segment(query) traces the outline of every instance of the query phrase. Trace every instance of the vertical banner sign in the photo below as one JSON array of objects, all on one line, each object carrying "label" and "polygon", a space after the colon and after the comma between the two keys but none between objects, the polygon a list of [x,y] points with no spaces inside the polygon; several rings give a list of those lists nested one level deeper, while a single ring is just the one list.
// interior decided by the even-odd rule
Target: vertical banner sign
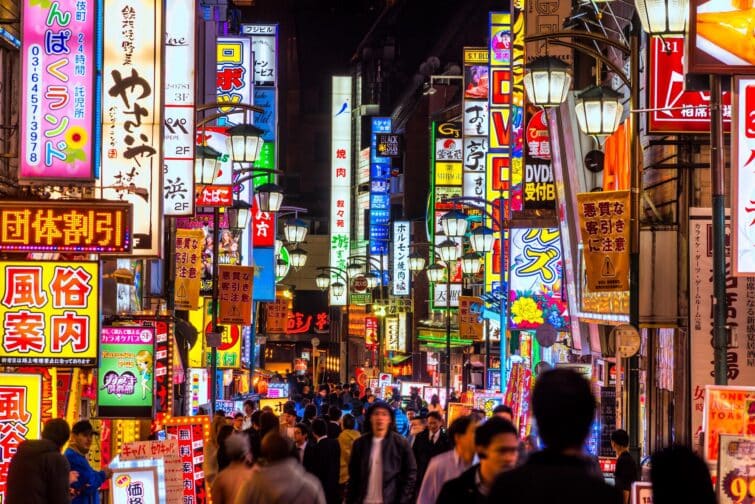
[{"label": "vertical banner sign", "polygon": [[405,312],[399,312],[398,317],[399,322],[398,327],[398,352],[407,352],[406,346],[408,333],[407,324],[408,324],[407,313]]},{"label": "vertical banner sign", "polygon": [[204,445],[209,442],[210,430],[209,417],[205,415],[195,417],[172,417],[167,419],[164,424],[167,440],[177,440],[182,470],[181,480],[183,491],[183,503],[206,504],[209,500],[208,491],[205,485],[205,480],[203,466],[205,455]]},{"label": "vertical banner sign", "polygon": [[[713,326],[711,317],[713,292],[711,280],[713,273],[712,251],[713,247],[713,228],[710,208],[691,208],[690,213],[690,248],[689,255],[690,301],[690,335],[691,375],[690,394],[692,432],[699,432],[703,423],[703,414],[705,394],[705,386],[714,384],[714,349],[712,345]],[[755,278],[741,278],[733,275],[730,260],[730,223],[727,215],[726,220],[727,245],[726,250],[726,288],[727,310],[726,325],[732,328],[727,344],[727,374],[728,384],[739,388],[755,384],[755,357],[751,354],[755,344]]]},{"label": "vertical banner sign", "polygon": [[512,99],[510,140],[511,152],[511,188],[510,211],[521,211],[523,207],[523,182],[525,161],[524,156],[524,128],[526,123],[523,80],[525,71],[525,0],[518,0],[511,3],[513,7],[512,44],[512,56],[511,95]]},{"label": "vertical banner sign", "polygon": [[554,178],[550,158],[550,141],[545,110],[528,107],[527,124],[524,136],[524,144],[526,150],[524,172],[523,205],[525,209],[554,209],[556,199]]},{"label": "vertical banner sign", "polygon": [[195,0],[166,0],[166,10],[170,13],[165,20],[164,56],[170,67],[165,71],[164,93],[165,107],[163,127],[163,203],[164,215],[169,216],[193,215],[194,211],[194,129],[195,116],[194,107],[195,70],[194,66],[195,52]]},{"label": "vertical banner sign", "polygon": [[162,233],[160,182],[162,177],[161,145],[162,121],[161,114],[162,74],[162,3],[144,0],[104,0],[104,22],[103,39],[107,41],[104,47],[102,105],[102,163],[101,186],[103,199],[127,201],[133,204],[134,241],[133,256],[159,256]]},{"label": "vertical banner sign", "polygon": [[738,276],[755,276],[755,77],[738,77],[734,77],[734,109],[732,139],[732,203],[734,210],[732,214],[733,231],[732,235],[733,251],[732,255],[733,265],[733,275]]},{"label": "vertical banner sign", "polygon": [[393,226],[393,238],[392,242],[393,250],[393,296],[406,296],[410,294],[410,287],[411,275],[409,267],[409,259],[410,225],[409,221],[394,221]]},{"label": "vertical banner sign", "polygon": [[717,470],[717,503],[722,504],[738,504],[755,501],[755,478],[751,473],[751,469],[755,464],[755,439],[751,432],[746,435],[736,435],[722,434],[720,438],[719,456]]},{"label": "vertical banner sign", "polygon": [[175,260],[176,264],[174,286],[175,308],[181,310],[190,310],[198,308],[203,267],[202,266],[202,253],[204,242],[204,231],[200,229],[180,229],[176,229]]},{"label": "vertical banner sign", "polygon": [[155,322],[156,331],[155,336],[156,341],[155,352],[155,411],[169,413],[171,412],[170,406],[171,402],[169,398],[172,394],[172,384],[171,356],[173,344],[168,340],[174,338],[174,325],[164,320],[159,320]]},{"label": "vertical banner sign", "polygon": [[[252,63],[251,40],[247,37],[220,37],[217,41],[217,102],[230,105],[239,103],[250,104],[252,100]],[[219,118],[218,123],[225,125],[233,125],[245,123],[243,111]],[[227,112],[232,108],[228,106],[219,108],[219,112]]]},{"label": "vertical banner sign", "polygon": [[219,323],[231,324],[252,325],[252,295],[254,268],[247,266],[232,266],[224,265],[219,267],[219,306],[218,319]]},{"label": "vertical banner sign", "polygon": [[626,291],[629,287],[629,191],[577,193],[578,214],[580,226],[580,232],[583,244],[587,287],[592,292]]},{"label": "vertical banner sign", "polygon": [[97,336],[99,316],[99,268],[97,262],[0,262],[0,317],[2,324],[0,354],[0,366],[25,366],[32,365],[48,367],[65,366],[97,366]]},{"label": "vertical banner sign", "polygon": [[265,304],[266,308],[265,332],[268,333],[282,334],[286,332],[289,315],[289,303],[287,299],[283,297],[279,297],[273,302],[269,302]]},{"label": "vertical banner sign", "polygon": [[[331,228],[330,245],[330,266],[345,270],[350,252],[351,198],[351,177],[352,145],[351,130],[352,78],[343,76],[332,76],[332,107],[331,184],[331,200],[330,223]],[[330,305],[337,306],[342,306],[348,303],[349,286],[347,285],[342,295],[337,296],[333,293],[333,289],[329,289]],[[338,276],[332,272],[331,277],[331,283],[339,282]]]},{"label": "vertical banner sign", "polygon": [[369,346],[373,346],[378,344],[379,320],[376,316],[366,316],[364,319],[364,323],[365,331],[364,335],[365,341],[365,345]]},{"label": "vertical banner sign", "polygon": [[391,158],[378,155],[377,140],[377,134],[391,133],[392,127],[391,117],[372,117],[371,122],[370,173],[370,193],[369,250],[370,254],[379,256],[388,254],[388,245],[390,229],[390,196]]},{"label": "vertical banner sign", "polygon": [[143,326],[102,327],[100,339],[100,363],[97,375],[97,416],[109,418],[151,418],[154,399],[154,368],[155,328]]},{"label": "vertical banner sign", "polygon": [[93,123],[97,100],[94,94],[95,60],[95,23],[97,19],[94,2],[83,2],[72,0],[61,0],[53,2],[40,2],[33,0],[23,0],[22,35],[21,137],[19,161],[19,178],[20,182],[49,181],[84,182],[93,179],[94,163],[93,159],[94,145]]},{"label": "vertical banner sign", "polygon": [[6,503],[5,495],[8,470],[11,460],[15,454],[19,444],[26,440],[35,440],[41,438],[42,379],[40,375],[9,373],[0,375],[0,448],[0,503]]},{"label": "vertical banner sign", "polygon": [[[263,113],[255,112],[253,119],[256,126],[263,130],[263,137],[264,143],[259,157],[254,167],[274,169],[278,166],[277,157],[277,105],[278,101],[277,92],[278,62],[278,26],[274,24],[254,25],[242,25],[242,35],[251,36],[254,65],[254,80],[253,101],[254,105],[263,108]],[[253,183],[259,184],[269,181],[264,177],[258,177]]]},{"label": "vertical banner sign", "polygon": [[399,351],[399,317],[385,317],[385,343],[387,351]]},{"label": "vertical banner sign", "polygon": [[537,329],[546,324],[560,331],[568,331],[568,305],[562,295],[563,289],[563,264],[560,234],[557,228],[517,228],[511,230],[510,246],[511,254],[510,290],[509,294],[510,310],[509,328],[514,329]]},{"label": "vertical banner sign", "polygon": [[463,107],[464,111],[463,120],[463,196],[484,199],[486,195],[486,157],[488,150],[489,118],[489,106],[488,102],[489,86],[488,48],[476,48],[464,47],[464,84]]},{"label": "vertical banner sign", "polygon": [[483,328],[482,313],[483,301],[481,298],[473,296],[459,296],[459,337],[463,339],[471,339],[480,342],[483,338]]},{"label": "vertical banner sign", "polygon": [[706,385],[705,390],[703,421],[704,443],[704,457],[707,463],[713,464],[717,463],[719,452],[719,436],[723,434],[746,435],[755,435],[755,418],[753,418],[753,408],[755,408],[755,386],[726,386]]}]

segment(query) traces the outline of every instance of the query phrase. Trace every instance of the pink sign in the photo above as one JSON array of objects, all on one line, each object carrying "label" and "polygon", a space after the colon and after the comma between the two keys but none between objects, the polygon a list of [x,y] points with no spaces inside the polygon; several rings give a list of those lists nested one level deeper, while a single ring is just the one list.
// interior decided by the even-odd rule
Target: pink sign
[{"label": "pink sign", "polygon": [[60,0],[53,2],[41,2],[33,0],[23,0],[22,86],[21,137],[19,177],[22,181],[45,180],[87,181],[93,179],[93,140],[92,129],[95,106],[94,85],[94,44],[95,2],[83,2],[75,0]]}]

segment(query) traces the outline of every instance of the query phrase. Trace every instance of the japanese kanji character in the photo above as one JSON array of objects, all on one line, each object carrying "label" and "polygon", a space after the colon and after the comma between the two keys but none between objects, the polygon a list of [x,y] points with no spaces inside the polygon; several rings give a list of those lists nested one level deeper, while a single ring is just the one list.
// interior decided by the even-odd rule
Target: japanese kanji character
[{"label": "japanese kanji character", "polygon": [[5,333],[3,341],[3,348],[7,353],[16,352],[27,353],[31,351],[38,352],[43,352],[45,345],[44,330],[45,326],[44,313],[34,313],[27,310],[23,310],[15,313],[6,312],[3,325]]},{"label": "japanese kanji character", "polygon": [[42,268],[37,266],[22,267],[18,266],[9,266],[6,268],[5,283],[6,289],[2,304],[9,308],[19,306],[24,306],[36,308],[44,306],[47,302],[47,296],[45,292],[42,288]]},{"label": "japanese kanji character", "polygon": [[70,341],[73,352],[82,352],[87,350],[89,346],[89,317],[80,315],[72,311],[65,311],[62,316],[51,316],[51,332],[50,351],[55,352],[61,352]]},{"label": "japanese kanji character", "polygon": [[92,276],[80,266],[75,268],[56,266],[50,287],[53,295],[53,306],[56,308],[86,308],[89,295],[92,289],[90,283]]}]

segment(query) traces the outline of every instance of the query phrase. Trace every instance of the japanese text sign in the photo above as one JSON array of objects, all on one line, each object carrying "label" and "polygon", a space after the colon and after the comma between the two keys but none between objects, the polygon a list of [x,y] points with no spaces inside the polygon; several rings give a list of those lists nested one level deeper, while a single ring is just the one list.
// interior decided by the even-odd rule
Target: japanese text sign
[{"label": "japanese text sign", "polygon": [[144,504],[166,504],[166,487],[164,469],[164,460],[160,458],[128,461],[117,461],[112,464],[113,473],[110,481],[111,503]]},{"label": "japanese text sign", "polygon": [[120,450],[119,459],[123,461],[142,460],[162,459],[164,463],[166,491],[166,504],[183,504],[182,464],[177,439],[168,439],[164,441],[153,440],[149,441],[138,441],[123,443]]},{"label": "japanese text sign", "polygon": [[375,255],[388,254],[388,245],[390,229],[390,223],[391,159],[380,152],[378,144],[378,134],[390,134],[392,130],[392,121],[390,117],[372,117],[370,123],[371,131],[370,154],[370,177],[369,226],[368,230],[369,238],[369,253]]},{"label": "japanese text sign", "polygon": [[196,202],[197,206],[214,207],[230,207],[233,203],[233,193],[231,185],[216,185],[196,185]]},{"label": "japanese text sign", "polygon": [[8,469],[12,458],[15,454],[19,444],[26,440],[39,439],[41,432],[41,419],[42,401],[41,397],[42,379],[41,375],[9,373],[0,375],[0,502],[4,503]]},{"label": "japanese text sign", "polygon": [[393,296],[405,296],[410,294],[411,274],[409,266],[410,240],[410,221],[394,221],[393,226],[393,238],[392,242],[393,264]]},{"label": "japanese text sign", "polygon": [[[331,152],[330,256],[329,266],[345,270],[350,252],[351,228],[351,160],[352,153],[351,136],[351,95],[352,77],[332,76],[332,99],[331,122],[332,135]],[[333,289],[329,289],[330,305],[341,306],[348,304],[348,288],[340,297],[334,294]],[[337,276],[332,273],[332,282],[337,282]]]},{"label": "japanese text sign", "polygon": [[254,86],[275,86],[277,81],[277,25],[242,25],[242,33],[245,35],[251,35],[252,43],[252,49],[254,56]]},{"label": "japanese text sign", "polygon": [[510,238],[511,264],[509,301],[511,317],[509,323],[510,329],[536,329],[546,323],[558,330],[567,330],[569,321],[567,302],[562,296],[563,290],[563,258],[559,231],[555,228],[516,228],[511,230]]},{"label": "japanese text sign", "polygon": [[33,205],[26,201],[1,201],[0,206],[0,250],[7,251],[55,252],[66,251],[83,253],[88,252],[101,254],[118,253],[128,253],[131,248],[131,204],[116,202],[35,201]]},{"label": "japanese text sign", "polygon": [[142,418],[151,418],[154,399],[154,368],[155,328],[144,326],[109,326],[102,328],[100,338],[100,363],[97,375],[97,399],[98,417]]},{"label": "japanese text sign", "polygon": [[755,276],[755,77],[734,77],[734,115],[732,137],[732,199],[733,249],[732,253],[733,267],[733,274],[737,276]]},{"label": "japanese text sign", "polygon": [[166,0],[166,11],[170,13],[165,20],[164,58],[170,65],[170,69],[165,72],[164,95],[163,149],[164,153],[163,178],[163,207],[165,216],[193,215],[194,209],[193,189],[194,183],[194,139],[195,17],[196,9],[195,0]]},{"label": "japanese text sign", "polygon": [[473,296],[459,296],[459,337],[463,339],[471,339],[477,341],[481,341],[483,337],[483,332],[482,309],[484,305],[481,298]]},{"label": "japanese text sign", "polygon": [[377,345],[378,341],[379,321],[377,317],[373,316],[366,316],[364,320],[365,322],[365,331],[364,335],[365,339],[365,345]]},{"label": "japanese text sign", "polygon": [[285,297],[281,297],[272,302],[266,303],[266,318],[265,329],[266,333],[276,333],[281,334],[286,332],[286,326],[289,315],[289,302]]},{"label": "japanese text sign", "polygon": [[263,212],[259,210],[256,198],[252,198],[252,235],[253,247],[275,247],[275,214],[271,212]]},{"label": "japanese text sign", "polygon": [[19,162],[19,179],[23,181],[58,180],[87,182],[92,179],[94,170],[93,151],[94,142],[93,125],[97,99],[94,92],[95,60],[95,3],[72,0],[59,0],[52,2],[25,0],[23,4],[22,40],[21,135]]},{"label": "japanese text sign", "polygon": [[102,162],[101,185],[103,198],[126,201],[133,203],[134,242],[132,254],[142,256],[157,256],[160,252],[162,219],[160,215],[162,167],[160,146],[162,134],[161,100],[162,82],[162,3],[143,0],[104,0],[104,23],[103,36],[105,41],[103,61],[102,124]]},{"label": "japanese text sign", "polygon": [[385,317],[385,340],[386,350],[391,351],[399,351],[399,326],[400,322],[398,317]]},{"label": "japanese text sign", "polygon": [[60,366],[92,366],[97,364],[97,335],[99,315],[99,267],[97,262],[0,262],[0,278],[2,282],[0,309],[3,327],[0,351],[0,365],[33,365],[49,367]]},{"label": "japanese text sign", "polygon": [[755,502],[755,477],[750,469],[755,465],[755,432],[751,431],[744,435],[721,434],[720,439],[719,454],[717,472],[717,503],[722,504],[738,504]]},{"label": "japanese text sign", "polygon": [[204,231],[200,229],[180,229],[176,229],[175,261],[175,284],[174,288],[175,308],[181,310],[189,310],[198,308],[201,282],[203,270],[202,256],[204,245]]},{"label": "japanese text sign", "polygon": [[167,439],[177,439],[182,471],[181,481],[183,490],[183,503],[193,502],[195,504],[206,504],[209,500],[205,482],[203,464],[205,456],[204,449],[205,444],[209,442],[210,432],[209,417],[203,415],[196,417],[171,417],[164,421],[164,425]]},{"label": "japanese text sign", "polygon": [[755,387],[749,386],[724,386],[706,385],[705,392],[703,420],[704,442],[704,459],[711,464],[717,461],[719,452],[719,434],[750,435],[755,434],[755,416],[753,412],[755,408]]},{"label": "japanese text sign", "polygon": [[299,311],[288,312],[286,327],[286,334],[290,334],[323,333],[327,333],[329,328],[329,318],[327,312],[319,312],[314,315],[308,313],[306,314]]},{"label": "japanese text sign", "polygon": [[629,191],[612,191],[608,192],[577,193],[577,198],[581,237],[583,242],[587,285],[589,290],[595,292],[624,291],[628,289],[629,237]]},{"label": "japanese text sign", "polygon": [[284,407],[289,398],[286,397],[279,398],[270,398],[260,399],[259,404],[259,408],[262,409],[266,407],[270,407],[275,415],[279,416],[283,413]]},{"label": "japanese text sign", "polygon": [[250,266],[232,266],[224,265],[219,267],[219,306],[218,321],[222,323],[248,325],[252,324],[252,295],[254,272],[254,268]]},{"label": "japanese text sign", "polygon": [[[652,36],[650,42],[650,56],[648,84],[648,98],[650,111],[648,115],[648,132],[653,133],[708,133],[710,129],[710,91],[685,91],[684,62],[685,44],[684,37]],[[731,124],[731,93],[724,91],[722,99],[722,112],[725,131],[729,131]]]},{"label": "japanese text sign", "polygon": [[[250,37],[224,37],[217,40],[217,77],[216,81],[217,91],[217,102],[230,105],[239,103],[250,104],[252,96],[252,84],[253,78],[251,41]],[[240,124],[244,122],[244,112],[238,112],[228,116],[226,120],[232,124]],[[232,107],[221,107],[219,112],[228,112]]]}]

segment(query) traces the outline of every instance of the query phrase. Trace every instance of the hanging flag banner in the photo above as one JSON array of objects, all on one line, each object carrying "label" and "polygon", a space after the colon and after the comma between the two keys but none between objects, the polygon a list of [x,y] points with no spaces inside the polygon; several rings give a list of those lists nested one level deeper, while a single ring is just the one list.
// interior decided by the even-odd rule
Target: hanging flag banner
[{"label": "hanging flag banner", "polygon": [[151,418],[154,400],[154,366],[155,328],[143,326],[102,327],[100,338],[100,362],[97,375],[97,416],[108,418]]},{"label": "hanging flag banner", "polygon": [[483,331],[484,327],[482,317],[483,301],[481,298],[473,296],[459,296],[459,337],[462,339],[471,339],[480,342],[483,338]]},{"label": "hanging flag banner", "polygon": [[164,153],[163,178],[163,203],[164,215],[169,216],[193,215],[194,211],[194,130],[195,114],[194,110],[195,50],[195,0],[166,0],[166,11],[170,13],[165,20],[164,58],[171,68],[165,72],[164,95],[165,103],[163,129],[163,149]]},{"label": "hanging flag banner", "polygon": [[162,69],[161,42],[164,36],[162,24],[162,3],[145,0],[104,0],[103,37],[108,43],[104,45],[102,77],[102,170],[100,184],[103,199],[127,201],[133,204],[134,243],[132,255],[143,256],[159,256],[161,251],[162,228],[160,184],[163,170],[160,147],[162,134],[161,98],[163,86],[161,81]]},{"label": "hanging flag banner", "polygon": [[252,325],[252,295],[254,272],[254,267],[248,266],[235,266],[221,265],[219,269],[219,305],[218,322],[229,324]]},{"label": "hanging flag banner", "polygon": [[95,7],[96,3],[71,0],[41,2],[33,0],[23,0],[22,5],[22,68],[20,137],[19,170],[19,182],[62,181],[66,183],[91,181],[94,176],[94,136],[93,126],[99,99],[95,95],[95,24],[98,18]]},{"label": "hanging flag banner", "polygon": [[731,235],[733,248],[732,256],[733,266],[733,274],[737,276],[755,276],[755,213],[755,153],[755,77],[737,77],[733,80],[734,106],[732,137],[732,205],[734,210],[732,214],[732,223],[734,231]]},{"label": "hanging flag banner", "polygon": [[587,287],[592,292],[626,291],[629,287],[629,215],[630,195],[629,191],[611,191],[609,192],[594,192],[577,194],[578,211],[581,235],[584,251]]},{"label": "hanging flag banner", "polygon": [[409,265],[410,221],[394,221],[393,226],[392,255],[393,253],[393,296],[406,296],[410,294],[410,283],[411,275]]},{"label": "hanging flag banner", "polygon": [[174,290],[175,308],[179,310],[192,310],[198,308],[203,268],[202,261],[202,255],[204,243],[204,231],[200,229],[179,229],[176,232],[175,259],[176,264],[175,271]]}]

